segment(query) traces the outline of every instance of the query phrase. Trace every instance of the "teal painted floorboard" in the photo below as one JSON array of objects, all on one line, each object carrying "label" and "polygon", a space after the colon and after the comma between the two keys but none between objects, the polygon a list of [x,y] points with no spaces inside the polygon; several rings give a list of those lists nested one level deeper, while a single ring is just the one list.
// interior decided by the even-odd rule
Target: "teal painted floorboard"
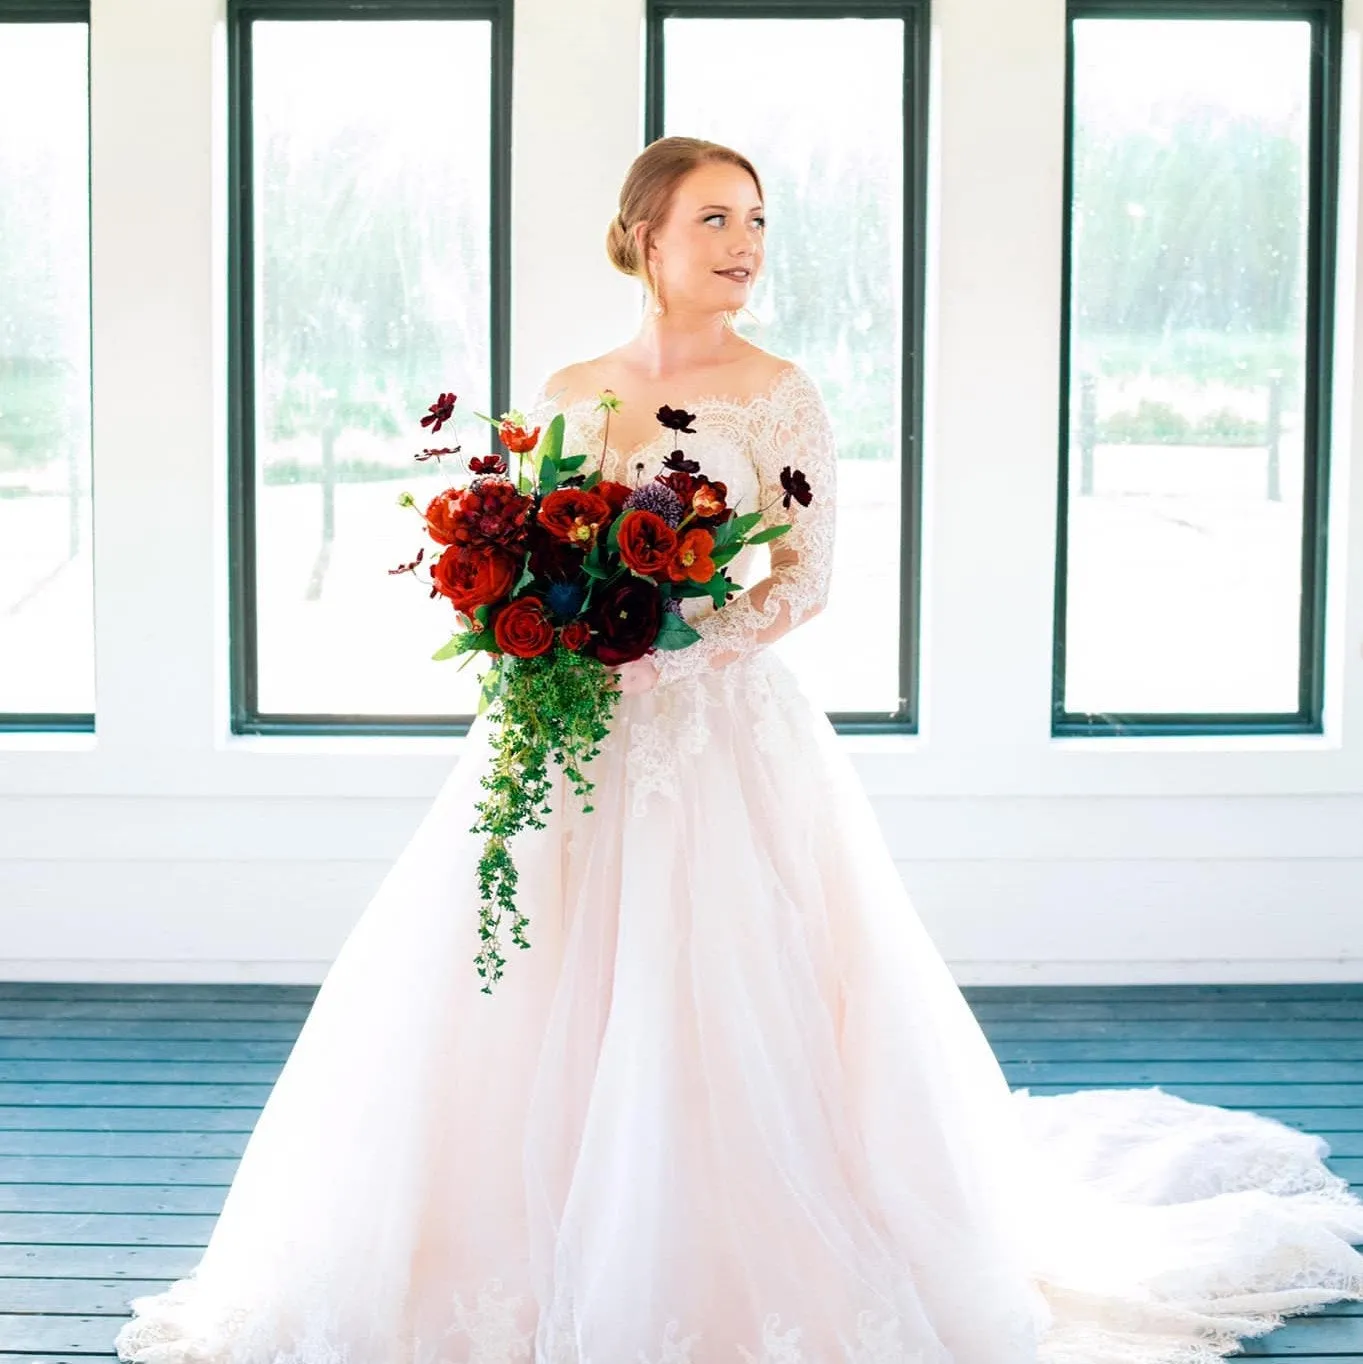
[{"label": "teal painted floorboard", "polygon": [[[111,1341],[131,1296],[155,1291],[196,1265],[256,1118],[317,993],[314,986],[144,985],[0,982],[0,1364],[65,1364],[112,1356]],[[1156,1085],[1187,1098],[1258,1110],[1327,1139],[1333,1170],[1363,1189],[1363,989],[1360,985],[1083,987],[970,987],[965,991],[1013,1086],[1047,1094],[1119,1085]],[[1363,1359],[1363,1304],[1334,1304],[1243,1345],[1243,1356],[1313,1364]]]}]

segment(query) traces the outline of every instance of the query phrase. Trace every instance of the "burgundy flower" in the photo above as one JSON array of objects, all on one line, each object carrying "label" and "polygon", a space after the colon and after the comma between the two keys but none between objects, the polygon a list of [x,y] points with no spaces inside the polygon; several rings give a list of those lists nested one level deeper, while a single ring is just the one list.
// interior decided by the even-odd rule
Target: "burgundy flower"
[{"label": "burgundy flower", "polygon": [[532,526],[529,537],[529,567],[536,578],[550,582],[577,579],[585,554],[585,548],[555,536],[537,522]]},{"label": "burgundy flower", "polygon": [[699,462],[685,457],[684,453],[678,449],[671,452],[663,462],[663,467],[667,470],[689,474],[696,474],[700,468]]},{"label": "burgundy flower", "polygon": [[452,393],[441,393],[436,403],[432,404],[427,415],[422,417],[420,424],[424,427],[430,425],[432,433],[438,432],[443,424],[452,419],[456,402],[456,395]]},{"label": "burgundy flower", "polygon": [[803,472],[799,470],[792,470],[790,466],[786,466],[781,470],[780,481],[783,489],[782,506],[789,509],[792,497],[803,506],[808,506],[812,499],[812,492]]},{"label": "burgundy flower", "polygon": [[484,477],[466,489],[450,488],[435,495],[425,513],[427,528],[433,538],[444,544],[499,547],[510,552],[518,552],[524,545],[528,529],[531,500],[517,491],[508,481]]},{"label": "burgundy flower", "polygon": [[419,547],[415,559],[412,561],[387,570],[390,575],[394,575],[406,572],[414,572],[416,567],[421,563],[424,555],[424,547]]},{"label": "burgundy flower", "polygon": [[687,412],[683,409],[675,409],[663,404],[658,410],[656,416],[659,423],[667,429],[689,434],[694,434],[694,428],[690,425],[695,419],[696,414]]},{"label": "burgundy flower", "polygon": [[[690,506],[693,495],[700,482],[694,475],[695,471],[673,469],[666,473],[657,475],[657,479],[673,489],[681,499],[683,506]],[[663,465],[667,468],[667,460]]]},{"label": "burgundy flower", "polygon": [[507,463],[498,453],[486,456],[475,457],[470,460],[469,468],[473,474],[500,475],[507,472]]},{"label": "burgundy flower", "polygon": [[443,456],[456,454],[460,452],[461,447],[457,446],[448,448],[424,449],[413,457],[418,461],[424,461],[434,458],[438,459]]},{"label": "burgundy flower", "polygon": [[653,645],[661,625],[662,599],[655,584],[627,574],[595,596],[586,618],[594,633],[587,650],[609,668],[643,656]]}]

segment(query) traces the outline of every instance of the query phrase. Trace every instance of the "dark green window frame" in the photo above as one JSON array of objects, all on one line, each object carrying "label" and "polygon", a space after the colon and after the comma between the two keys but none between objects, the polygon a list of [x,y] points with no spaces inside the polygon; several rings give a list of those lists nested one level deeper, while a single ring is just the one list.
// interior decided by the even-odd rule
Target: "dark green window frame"
[{"label": "dark green window frame", "polygon": [[922,475],[924,306],[929,58],[929,0],[649,0],[647,11],[645,145],[666,134],[664,24],[669,18],[901,19],[904,27],[903,170],[904,197],[903,330],[901,469],[900,625],[898,707],[894,712],[828,712],[828,718],[840,733],[917,733],[919,710]]},{"label": "dark green window frame", "polygon": [[473,716],[418,715],[413,716],[266,714],[259,710],[257,683],[258,641],[256,619],[254,321],[253,313],[251,27],[254,20],[483,19],[491,23],[491,300],[490,335],[493,411],[510,407],[509,378],[512,37],[513,0],[228,0],[228,120],[229,236],[228,273],[228,491],[231,660],[231,730],[239,734],[464,734]]},{"label": "dark green window frame", "polygon": [[[0,25],[8,23],[84,23],[87,27],[87,54],[89,50],[90,0],[0,0]],[[0,732],[95,732],[95,714],[79,712],[2,712],[0,716]],[[87,56],[87,109],[89,98],[88,60]],[[87,194],[87,214],[91,211]]]},{"label": "dark green window frame", "polygon": [[[1064,174],[1064,223],[1061,313],[1060,431],[1051,732],[1053,736],[1323,733],[1325,605],[1335,243],[1342,21],[1339,0],[1070,0],[1067,7]],[[1133,19],[1223,19],[1310,22],[1312,32],[1307,229],[1303,508],[1298,708],[1292,713],[1085,713],[1064,709],[1071,395],[1070,384],[1074,81],[1074,20],[1090,18]]]}]

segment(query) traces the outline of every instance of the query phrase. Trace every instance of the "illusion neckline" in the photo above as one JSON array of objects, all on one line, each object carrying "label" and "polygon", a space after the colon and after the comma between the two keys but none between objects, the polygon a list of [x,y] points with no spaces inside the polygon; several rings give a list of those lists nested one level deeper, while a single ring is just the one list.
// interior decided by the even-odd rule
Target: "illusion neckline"
[{"label": "illusion neckline", "polygon": [[[774,402],[783,389],[801,373],[799,365],[792,361],[767,388],[750,395],[710,394],[689,400],[683,410],[699,412],[716,407],[726,407],[741,411],[758,407],[762,404]],[[676,433],[662,427],[655,435],[625,453],[609,442],[603,447],[606,453],[627,464],[650,449],[665,437],[673,438]],[[572,401],[557,410],[565,414],[584,405],[597,405],[600,401],[599,395],[590,395]],[[604,417],[604,411],[599,409],[591,414],[599,421]]]}]

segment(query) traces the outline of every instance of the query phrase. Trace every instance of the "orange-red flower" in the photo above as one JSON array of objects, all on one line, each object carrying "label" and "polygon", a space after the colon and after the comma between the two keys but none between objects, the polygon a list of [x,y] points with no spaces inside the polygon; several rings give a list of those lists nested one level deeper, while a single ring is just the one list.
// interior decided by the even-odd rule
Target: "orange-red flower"
[{"label": "orange-red flower", "polygon": [[470,616],[477,606],[492,604],[509,594],[518,576],[519,563],[516,557],[500,550],[451,546],[432,562],[430,569],[432,581],[437,590],[450,599],[456,609]]},{"label": "orange-red flower", "polygon": [[677,549],[677,535],[657,513],[635,508],[627,513],[619,524],[618,545],[621,558],[635,572],[648,576],[663,574]]},{"label": "orange-red flower", "polygon": [[462,495],[462,489],[448,488],[434,496],[428,505],[424,514],[426,524],[429,534],[439,543],[449,545],[454,543],[454,531],[459,512],[459,500]]},{"label": "orange-red flower", "polygon": [[707,530],[694,529],[683,532],[675,554],[667,566],[668,577],[675,581],[690,580],[701,583],[709,581],[713,577],[716,567],[710,555],[714,545],[714,538]]},{"label": "orange-red flower", "polygon": [[726,509],[725,496],[727,490],[724,484],[703,483],[695,489],[690,505],[699,516],[709,518],[718,516]]},{"label": "orange-red flower", "polygon": [[574,652],[580,652],[590,640],[591,631],[589,625],[583,620],[579,619],[568,622],[561,630],[560,638],[563,646]]},{"label": "orange-red flower", "polygon": [[499,436],[503,445],[512,453],[525,453],[534,449],[537,443],[541,428],[537,426],[528,433],[523,426],[508,420],[502,420],[499,425]]},{"label": "orange-red flower", "polygon": [[493,619],[494,636],[497,644],[504,652],[517,657],[532,657],[547,652],[552,646],[554,638],[554,627],[545,614],[541,599],[531,594],[513,600],[497,611]]},{"label": "orange-red flower", "polygon": [[590,548],[600,527],[610,520],[611,510],[607,502],[592,491],[584,491],[574,488],[566,488],[553,491],[546,495],[541,504],[538,519],[538,525],[557,538],[583,548]]}]

